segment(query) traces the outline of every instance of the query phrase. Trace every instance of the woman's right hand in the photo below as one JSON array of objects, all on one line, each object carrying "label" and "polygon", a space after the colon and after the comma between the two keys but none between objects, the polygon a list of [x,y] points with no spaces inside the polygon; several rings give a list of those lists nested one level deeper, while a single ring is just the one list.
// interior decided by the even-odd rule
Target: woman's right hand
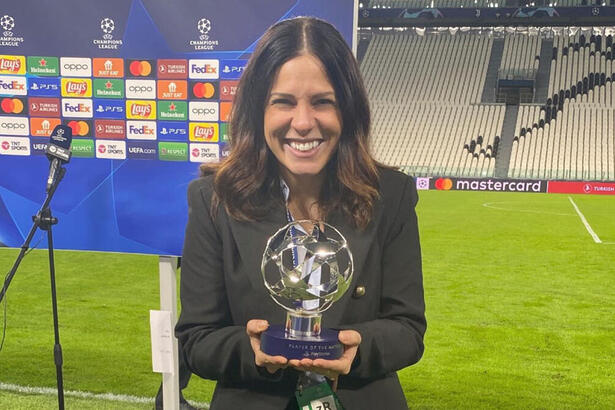
[{"label": "woman's right hand", "polygon": [[268,322],[264,320],[253,319],[249,321],[246,326],[246,331],[250,339],[251,346],[254,352],[256,366],[265,367],[269,373],[273,374],[278,370],[282,368],[286,368],[288,361],[284,356],[271,356],[262,352],[260,348],[261,343],[260,342],[261,333],[265,331],[269,326]]}]

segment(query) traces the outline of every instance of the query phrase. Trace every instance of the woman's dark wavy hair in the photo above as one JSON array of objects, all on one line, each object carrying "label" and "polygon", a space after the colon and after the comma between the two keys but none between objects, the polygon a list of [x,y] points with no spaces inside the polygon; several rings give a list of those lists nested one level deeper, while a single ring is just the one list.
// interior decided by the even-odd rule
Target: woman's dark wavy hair
[{"label": "woman's dark wavy hair", "polygon": [[327,215],[332,209],[339,209],[353,220],[355,226],[363,228],[369,223],[378,194],[378,165],[369,152],[370,114],[368,99],[356,59],[340,34],[332,25],[320,19],[309,17],[300,17],[279,22],[268,29],[258,43],[241,77],[230,117],[230,154],[222,162],[215,164],[203,164],[201,170],[203,175],[214,173],[214,194],[212,206],[215,210],[221,204],[230,216],[238,220],[249,221],[262,219],[275,201],[282,201],[280,190],[277,160],[266,144],[264,133],[264,111],[274,79],[280,67],[290,59],[303,54],[311,54],[320,60],[334,89],[342,120],[342,130],[337,149],[326,166],[326,175],[318,205],[322,215]]}]

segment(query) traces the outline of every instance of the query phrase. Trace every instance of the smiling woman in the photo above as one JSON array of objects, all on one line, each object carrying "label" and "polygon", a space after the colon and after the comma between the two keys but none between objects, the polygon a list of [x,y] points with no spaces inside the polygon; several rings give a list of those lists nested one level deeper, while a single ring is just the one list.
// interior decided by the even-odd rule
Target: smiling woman
[{"label": "smiling woman", "polygon": [[[369,105],[357,62],[340,34],[329,23],[313,18],[297,18],[280,22],[268,29],[259,42],[241,77],[230,117],[230,155],[219,164],[203,164],[201,178],[191,183],[188,192],[189,215],[182,261],[181,292],[182,311],[176,329],[187,365],[199,376],[218,381],[210,409],[298,409],[298,402],[293,396],[312,386],[326,386],[325,377],[333,381],[342,404],[348,409],[408,409],[395,371],[418,361],[422,354],[425,322],[420,250],[415,208],[418,197],[412,178],[377,163],[367,149],[370,125]],[[304,219],[326,222],[343,234],[353,255],[354,275],[348,291],[328,311],[323,324],[339,330],[340,358],[332,360],[305,358],[299,360],[265,354],[261,349],[261,334],[273,323],[284,323],[285,314],[268,295],[259,268],[268,239],[285,224],[296,220],[307,233],[317,225]],[[321,265],[311,267],[315,280],[328,273]],[[320,224],[322,235],[329,235],[325,223]]]}]

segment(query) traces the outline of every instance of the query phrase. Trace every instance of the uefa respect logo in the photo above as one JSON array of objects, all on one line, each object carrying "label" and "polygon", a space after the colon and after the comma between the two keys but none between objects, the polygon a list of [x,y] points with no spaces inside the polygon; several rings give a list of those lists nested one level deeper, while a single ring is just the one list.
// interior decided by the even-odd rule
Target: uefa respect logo
[{"label": "uefa respect logo", "polygon": [[0,38],[0,46],[9,47],[18,47],[24,42],[24,38],[19,36],[15,36],[13,31],[16,26],[16,22],[14,17],[9,15],[3,15],[0,19],[0,26],[3,30],[2,35]]},{"label": "uefa respect logo", "polygon": [[193,47],[195,51],[210,51],[215,49],[219,45],[219,41],[211,38],[210,35],[212,31],[213,27],[212,21],[205,17],[203,17],[197,20],[196,29],[199,34],[198,40],[190,40],[189,44],[191,48]]},{"label": "uefa respect logo", "polygon": [[109,17],[104,17],[106,18],[101,19],[99,25],[102,34],[101,38],[97,38],[92,40],[93,44],[100,49],[107,50],[117,50],[123,44],[121,39],[115,40],[113,37],[113,33],[116,27],[113,19]]}]

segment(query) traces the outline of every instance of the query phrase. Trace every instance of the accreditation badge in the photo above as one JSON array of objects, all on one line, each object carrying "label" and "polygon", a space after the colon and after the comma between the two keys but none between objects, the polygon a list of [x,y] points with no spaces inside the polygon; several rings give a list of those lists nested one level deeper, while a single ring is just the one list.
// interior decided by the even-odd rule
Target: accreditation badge
[{"label": "accreditation badge", "polygon": [[299,410],[344,410],[344,408],[341,404],[336,394],[332,390],[327,381],[305,388],[302,390],[295,393]]}]

